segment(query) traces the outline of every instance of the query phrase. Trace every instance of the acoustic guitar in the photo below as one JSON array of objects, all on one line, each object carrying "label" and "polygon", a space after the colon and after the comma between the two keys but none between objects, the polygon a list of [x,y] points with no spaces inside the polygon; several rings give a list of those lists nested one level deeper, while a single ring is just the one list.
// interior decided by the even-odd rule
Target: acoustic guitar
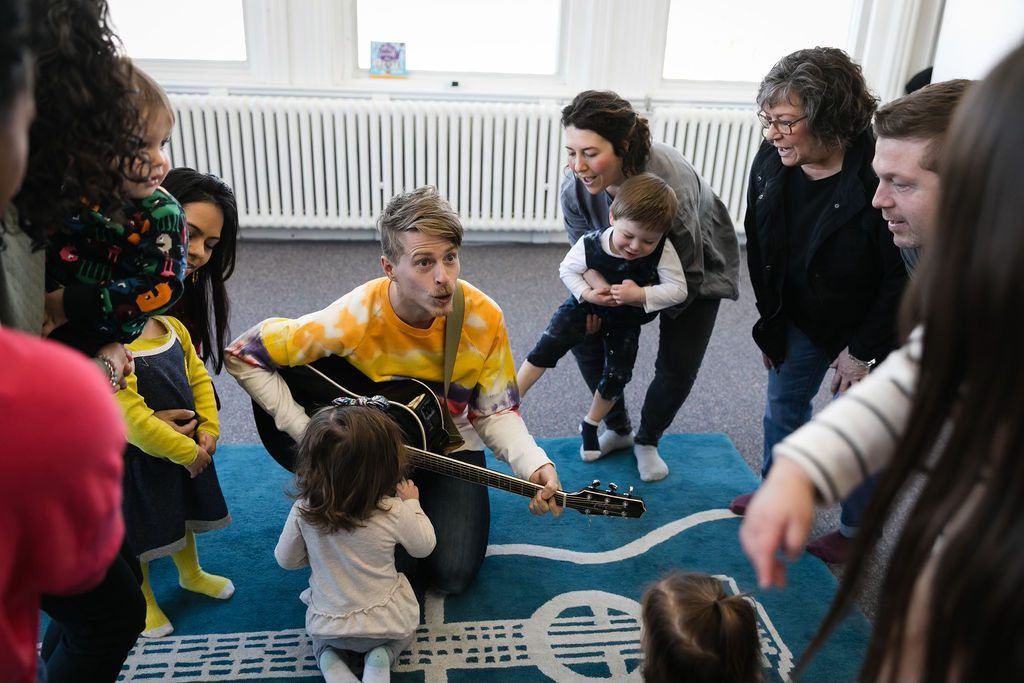
[{"label": "acoustic guitar", "polygon": [[[382,397],[387,411],[398,424],[406,441],[405,447],[415,467],[532,498],[543,487],[532,482],[467,463],[442,454],[450,439],[444,427],[442,407],[436,395],[427,385],[413,378],[373,382],[342,358],[330,355],[306,366],[277,368],[291,391],[293,398],[311,415],[319,409],[332,404],[336,398]],[[613,482],[603,491],[599,480],[574,493],[556,491],[556,503],[586,515],[638,518],[647,510],[642,498],[632,495],[632,487],[625,493],[619,493]],[[289,471],[294,471],[295,443],[287,434],[278,430],[272,417],[253,401],[254,419],[262,442],[273,458]]]}]

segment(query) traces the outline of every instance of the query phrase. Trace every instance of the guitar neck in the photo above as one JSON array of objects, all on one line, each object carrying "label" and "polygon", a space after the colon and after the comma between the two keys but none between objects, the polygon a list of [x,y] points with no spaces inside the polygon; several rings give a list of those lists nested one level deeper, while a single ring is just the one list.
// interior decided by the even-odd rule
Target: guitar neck
[{"label": "guitar neck", "polygon": [[[413,464],[417,467],[473,483],[500,489],[532,499],[543,487],[532,482],[507,475],[482,467],[406,445]],[[555,502],[565,508],[572,508],[585,515],[594,515],[624,517],[640,517],[646,509],[642,499],[589,489],[572,494],[561,490],[556,491]]]},{"label": "guitar neck", "polygon": [[[452,458],[436,454],[406,445],[406,450],[410,453],[413,464],[418,467],[473,483],[489,486],[530,498],[534,497],[543,487],[537,484]],[[556,494],[561,504],[568,494],[559,490]]]}]

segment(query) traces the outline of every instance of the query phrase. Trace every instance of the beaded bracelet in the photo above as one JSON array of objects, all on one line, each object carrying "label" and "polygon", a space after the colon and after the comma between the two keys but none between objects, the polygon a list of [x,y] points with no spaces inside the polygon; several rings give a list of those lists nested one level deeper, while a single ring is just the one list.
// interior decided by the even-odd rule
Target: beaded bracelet
[{"label": "beaded bracelet", "polygon": [[105,370],[108,376],[108,381],[113,389],[118,389],[120,386],[120,382],[116,368],[113,362],[104,355],[98,355],[94,359],[101,368]]}]

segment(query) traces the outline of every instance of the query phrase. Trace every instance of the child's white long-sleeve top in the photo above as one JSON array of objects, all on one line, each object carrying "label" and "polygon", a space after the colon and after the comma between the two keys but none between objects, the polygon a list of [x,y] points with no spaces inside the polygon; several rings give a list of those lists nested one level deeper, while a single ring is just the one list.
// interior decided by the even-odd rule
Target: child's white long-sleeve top
[{"label": "child's white long-sleeve top", "polygon": [[434,548],[436,541],[433,526],[416,499],[402,500],[396,497],[384,497],[380,508],[355,530],[325,533],[304,520],[299,511],[305,501],[299,500],[293,504],[275,550],[275,559],[284,569],[295,569],[308,565],[312,568],[309,587],[299,597],[307,605],[306,632],[312,637],[366,637],[390,639],[404,638],[416,630],[419,622],[419,606],[409,580],[395,569],[393,548],[399,543],[414,557],[426,557]]},{"label": "child's white long-sleeve top", "polygon": [[[683,302],[687,299],[688,292],[685,274],[677,253],[671,242],[666,240],[657,268],[659,283],[644,287],[646,298],[643,309],[648,313],[653,313]],[[582,275],[590,267],[587,263],[584,240],[579,238],[572,246],[559,266],[559,275],[563,282],[577,300],[582,301],[582,294],[590,288]],[[600,240],[602,248],[607,255],[617,258],[622,258],[612,250],[610,239],[615,226],[611,226],[602,232]]]}]

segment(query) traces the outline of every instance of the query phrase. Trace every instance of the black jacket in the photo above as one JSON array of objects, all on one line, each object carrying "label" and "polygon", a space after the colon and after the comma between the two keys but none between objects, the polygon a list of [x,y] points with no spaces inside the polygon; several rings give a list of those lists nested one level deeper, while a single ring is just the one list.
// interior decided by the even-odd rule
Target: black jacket
[{"label": "black jacket", "polygon": [[[852,356],[860,359],[881,361],[896,345],[896,319],[899,302],[906,280],[905,266],[880,213],[870,205],[878,181],[870,165],[874,154],[874,141],[868,129],[856,138],[845,154],[839,180],[829,206],[811,232],[806,280],[818,305],[814,320],[803,320],[802,329],[814,343],[834,357],[848,345]],[[787,316],[782,297],[787,265],[787,228],[784,215],[785,184],[789,169],[783,166],[775,148],[765,140],[752,163],[744,224],[747,238],[747,261],[760,318],[752,329],[755,342],[776,366],[785,360]]]}]

